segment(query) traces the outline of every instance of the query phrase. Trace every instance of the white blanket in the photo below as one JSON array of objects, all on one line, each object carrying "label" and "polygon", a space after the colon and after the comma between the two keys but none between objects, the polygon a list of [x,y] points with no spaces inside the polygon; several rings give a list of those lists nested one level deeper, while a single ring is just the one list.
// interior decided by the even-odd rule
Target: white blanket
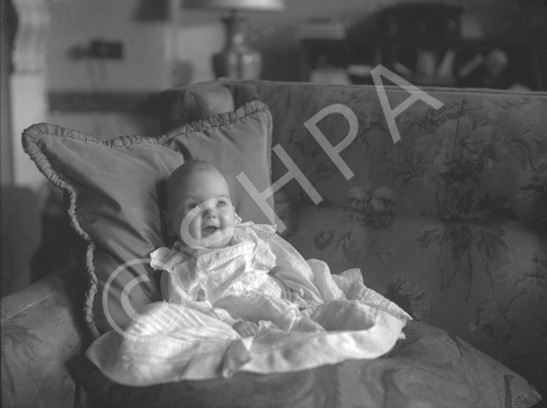
[{"label": "white blanket", "polygon": [[[246,277],[245,273],[237,272],[232,263],[220,262],[218,254],[205,253],[205,258],[196,260],[200,267],[196,269],[192,279],[185,283],[196,290],[195,296],[189,296],[186,290],[182,292],[168,282],[165,286],[168,301],[150,304],[135,317],[130,325],[123,330],[113,330],[96,339],[85,354],[106,376],[116,382],[133,386],[143,386],[177,381],[228,377],[240,371],[268,374],[301,370],[351,359],[372,359],[387,353],[403,335],[401,331],[410,317],[396,305],[363,284],[361,273],[358,269],[349,270],[339,275],[331,275],[328,266],[320,260],[305,261],[293,247],[275,234],[266,234],[268,246],[273,254],[275,263],[269,273],[292,290],[308,306],[301,314],[297,307],[287,309],[287,301],[255,291],[248,293],[209,291],[214,294],[214,303],[203,292],[209,281],[201,281],[199,270],[209,270],[214,259],[217,265],[232,265],[220,270],[237,280]],[[231,327],[233,317],[259,321],[259,331],[254,337],[243,338]],[[174,272],[180,269],[185,259],[173,260],[172,253],[160,251],[161,264]],[[264,254],[253,258],[267,265],[271,255],[257,244],[254,254]],[[239,231],[264,233],[260,226],[243,224]],[[248,245],[242,254],[235,252],[238,265],[257,265],[251,261],[246,263],[243,253],[248,253]],[[307,326],[302,332],[295,322],[299,319],[311,321],[317,328]],[[220,312],[219,305],[231,311],[228,317]],[[247,244],[248,240],[240,239],[239,243]],[[272,316],[267,320],[262,320],[265,316]],[[227,252],[234,256],[233,249]],[[235,284],[224,287],[239,287]]]}]

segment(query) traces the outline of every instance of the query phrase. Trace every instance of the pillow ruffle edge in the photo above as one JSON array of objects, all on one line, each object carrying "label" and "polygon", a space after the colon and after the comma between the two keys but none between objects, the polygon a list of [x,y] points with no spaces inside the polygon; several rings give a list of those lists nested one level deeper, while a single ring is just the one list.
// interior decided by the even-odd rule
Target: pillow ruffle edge
[{"label": "pillow ruffle edge", "polygon": [[39,170],[52,184],[68,193],[69,199],[69,205],[68,212],[71,224],[77,232],[81,236],[87,241],[86,260],[86,271],[89,282],[85,295],[85,300],[83,308],[85,322],[92,336],[96,339],[101,334],[96,325],[93,312],[93,306],[98,289],[98,280],[93,262],[94,254],[96,247],[95,241],[81,228],[76,212],[76,204],[77,194],[70,181],[61,176],[56,170],[46,155],[42,151],[37,141],[40,136],[47,135],[63,138],[68,138],[87,143],[94,143],[115,149],[137,144],[163,145],[159,137],[145,137],[134,135],[122,136],[106,141],[101,141],[90,135],[78,131],[65,128],[57,125],[45,123],[39,123],[31,126],[23,131],[22,136],[23,149],[35,163]]},{"label": "pillow ruffle edge", "polygon": [[86,271],[89,282],[85,295],[85,300],[83,308],[85,322],[89,331],[94,338],[99,337],[100,333],[95,324],[92,310],[94,299],[98,289],[98,281],[93,264],[93,256],[95,249],[95,242],[80,226],[76,213],[76,192],[70,182],[57,173],[47,157],[41,150],[36,141],[39,136],[45,134],[61,137],[77,139],[85,142],[102,143],[92,136],[76,131],[66,129],[59,126],[45,123],[40,123],[31,126],[23,131],[23,136],[22,141],[24,150],[35,163],[42,174],[57,187],[67,192],[69,196],[69,207],[68,212],[71,224],[79,234],[87,241],[86,262]]},{"label": "pillow ruffle edge", "polygon": [[[254,100],[247,103],[233,111],[214,115],[198,121],[187,123],[160,136],[155,140],[162,141],[159,143],[167,143],[180,134],[187,133],[201,132],[218,127],[230,126],[235,122],[253,114],[262,112],[267,113],[268,122],[266,125],[268,138],[267,145],[271,147],[272,141],[272,129],[273,127],[271,114],[267,105],[259,100]],[[268,152],[268,166],[270,170],[269,176],[271,179],[271,148]]]},{"label": "pillow ruffle edge", "polygon": [[[24,151],[28,154],[39,170],[52,184],[68,193],[69,197],[69,207],[68,211],[71,224],[77,232],[81,236],[87,241],[86,261],[86,271],[89,281],[85,295],[86,299],[83,307],[84,317],[88,329],[94,338],[98,338],[101,333],[96,326],[93,311],[93,306],[98,289],[98,280],[93,262],[94,253],[96,248],[95,241],[81,227],[76,212],[77,193],[70,181],[57,172],[47,156],[42,150],[37,140],[41,135],[47,135],[78,140],[82,142],[99,144],[109,148],[116,149],[136,144],[167,145],[170,140],[183,133],[203,132],[214,128],[228,126],[251,115],[262,112],[267,113],[267,145],[271,147],[272,137],[272,119],[268,106],[261,101],[255,100],[245,104],[233,111],[215,115],[201,120],[185,124],[162,135],[155,137],[148,137],[133,135],[121,136],[105,141],[101,141],[91,135],[52,124],[46,123],[35,124],[24,130],[22,134],[22,142]],[[269,177],[271,178],[271,151],[267,152],[268,167],[270,171]]]}]

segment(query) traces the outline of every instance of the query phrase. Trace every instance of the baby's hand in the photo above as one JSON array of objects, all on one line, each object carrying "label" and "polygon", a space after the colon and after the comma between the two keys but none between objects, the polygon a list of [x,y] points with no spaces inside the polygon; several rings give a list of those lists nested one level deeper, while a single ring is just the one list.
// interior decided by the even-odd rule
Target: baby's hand
[{"label": "baby's hand", "polygon": [[258,325],[252,322],[248,321],[237,321],[232,327],[243,337],[250,337],[256,334],[258,330]]}]

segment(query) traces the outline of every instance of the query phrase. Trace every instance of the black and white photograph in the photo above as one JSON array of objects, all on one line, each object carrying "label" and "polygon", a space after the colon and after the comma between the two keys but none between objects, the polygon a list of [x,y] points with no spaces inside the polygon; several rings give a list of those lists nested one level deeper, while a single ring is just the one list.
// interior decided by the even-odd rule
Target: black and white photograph
[{"label": "black and white photograph", "polygon": [[1,53],[0,86],[1,408],[547,408],[547,0],[0,0]]}]

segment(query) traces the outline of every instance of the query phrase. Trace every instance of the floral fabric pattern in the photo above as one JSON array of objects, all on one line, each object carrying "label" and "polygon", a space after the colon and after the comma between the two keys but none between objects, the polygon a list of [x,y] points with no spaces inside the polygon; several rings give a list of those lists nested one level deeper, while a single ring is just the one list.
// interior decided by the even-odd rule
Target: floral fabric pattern
[{"label": "floral fabric pattern", "polygon": [[66,368],[67,362],[74,356],[82,352],[88,341],[83,330],[83,320],[76,310],[76,306],[83,301],[76,300],[83,292],[81,277],[74,268],[68,268],[61,274],[52,274],[23,292],[18,292],[2,299],[1,329],[2,359],[2,407],[75,407],[83,396]]},{"label": "floral fabric pattern", "polygon": [[[360,267],[366,284],[397,303],[415,318],[450,331],[525,376],[542,394],[547,395],[547,320],[542,314],[547,308],[547,114],[547,95],[542,93],[520,94],[505,92],[430,89],[425,91],[443,104],[439,110],[418,99],[395,119],[401,140],[394,144],[375,87],[322,87],[300,84],[273,87],[261,84],[238,94],[256,97],[271,107],[274,124],[273,146],[280,143],[323,199],[317,206],[294,179],[278,191],[278,214],[282,220],[291,220],[283,234],[305,257],[325,260],[335,273],[351,267]],[[350,107],[357,119],[358,133],[349,145],[338,154],[355,176],[346,178],[306,126],[305,122],[333,103]],[[316,124],[331,146],[337,146],[350,133],[349,118],[332,112]],[[411,95],[399,87],[385,87],[392,110]],[[272,154],[273,182],[288,171]]]},{"label": "floral fabric pattern", "polygon": [[[200,381],[138,388],[119,386],[94,373],[89,361],[77,360],[90,341],[82,316],[83,265],[45,279],[24,291],[2,299],[2,407],[156,406],[250,406],[348,407],[361,405],[399,407],[424,403],[424,395],[432,406],[531,407],[539,397],[525,379],[547,399],[547,114],[547,94],[437,89],[424,90],[443,104],[438,110],[418,99],[395,118],[401,139],[395,144],[375,88],[364,86],[334,86],[246,81],[225,83],[235,97],[236,107],[257,98],[269,106],[273,121],[273,148],[279,144],[321,197],[317,205],[295,179],[275,192],[275,211],[287,228],[282,234],[306,257],[325,260],[333,273],[360,267],[365,284],[401,306],[415,319],[405,328],[407,336],[386,358],[354,361],[280,376],[239,375],[229,380]],[[318,112],[335,104],[347,106],[355,115],[357,131],[348,146],[337,152],[353,176],[347,178],[306,127]],[[326,115],[315,124],[332,147],[344,142],[353,132],[349,117],[339,112]],[[399,87],[385,87],[392,110],[410,96]],[[274,150],[272,154],[272,178],[274,182],[289,171]]]}]

